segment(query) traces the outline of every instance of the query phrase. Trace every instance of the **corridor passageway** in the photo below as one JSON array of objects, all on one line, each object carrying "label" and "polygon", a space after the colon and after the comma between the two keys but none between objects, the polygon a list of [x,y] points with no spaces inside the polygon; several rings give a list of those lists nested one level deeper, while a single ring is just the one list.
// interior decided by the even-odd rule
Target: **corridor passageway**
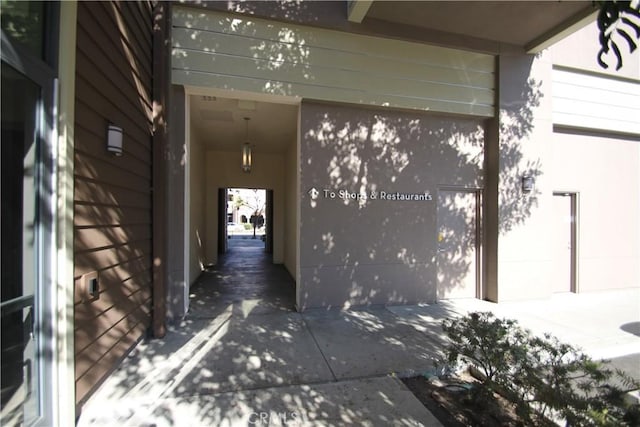
[{"label": "corridor passageway", "polygon": [[234,309],[242,310],[245,317],[249,314],[264,314],[276,311],[293,311],[295,302],[295,282],[283,265],[272,263],[270,254],[266,253],[262,239],[252,239],[249,235],[229,238],[228,248],[226,254],[221,254],[217,264],[204,272],[192,287],[190,293],[190,306],[187,318],[204,318],[216,316],[220,311],[232,305]]}]

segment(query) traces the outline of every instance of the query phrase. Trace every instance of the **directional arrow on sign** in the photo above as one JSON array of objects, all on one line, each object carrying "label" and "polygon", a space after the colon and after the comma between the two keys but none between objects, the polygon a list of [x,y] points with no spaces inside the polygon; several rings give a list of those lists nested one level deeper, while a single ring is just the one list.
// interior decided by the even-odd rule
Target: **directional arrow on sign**
[{"label": "directional arrow on sign", "polygon": [[318,195],[320,194],[318,190],[315,188],[311,188],[308,192],[308,193],[313,200],[317,199]]}]

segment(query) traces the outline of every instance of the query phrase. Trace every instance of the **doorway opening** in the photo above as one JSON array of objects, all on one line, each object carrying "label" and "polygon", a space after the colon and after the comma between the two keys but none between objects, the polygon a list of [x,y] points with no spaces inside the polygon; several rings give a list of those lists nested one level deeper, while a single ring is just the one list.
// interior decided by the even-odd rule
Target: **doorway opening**
[{"label": "doorway opening", "polygon": [[217,237],[217,263],[209,266],[199,277],[190,292],[192,302],[190,312],[192,316],[207,317],[221,309],[229,307],[239,308],[245,316],[251,313],[267,313],[275,311],[293,311],[295,307],[295,281],[282,263],[274,263],[273,247],[274,233],[273,207],[274,191],[269,189],[231,188],[218,188]]},{"label": "doorway opening", "polygon": [[577,216],[578,194],[574,192],[553,192],[553,207],[554,211],[553,220],[553,235],[552,239],[553,249],[553,293],[573,292],[577,292]]},{"label": "doorway opening", "polygon": [[273,190],[263,189],[235,188],[220,188],[218,198],[219,204],[218,227],[218,254],[226,254],[230,256],[239,256],[248,250],[255,252],[262,252],[272,259],[273,249]]},{"label": "doorway opening", "polygon": [[[191,89],[185,92],[186,169],[184,186],[185,248],[184,258],[185,282],[185,311],[195,312],[199,308],[223,306],[225,302],[234,301],[261,300],[260,305],[287,307],[295,305],[298,257],[298,166],[299,139],[298,128],[299,100],[279,97],[254,96],[244,93],[242,100],[232,93],[210,89]],[[245,146],[251,150],[251,168],[245,168]]]}]

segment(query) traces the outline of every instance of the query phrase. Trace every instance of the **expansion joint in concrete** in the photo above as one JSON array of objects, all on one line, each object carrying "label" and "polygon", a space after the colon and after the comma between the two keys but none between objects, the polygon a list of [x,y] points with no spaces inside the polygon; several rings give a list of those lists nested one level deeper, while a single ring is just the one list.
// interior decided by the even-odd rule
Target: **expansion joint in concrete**
[{"label": "expansion joint in concrete", "polygon": [[315,336],[313,332],[309,327],[303,315],[301,315],[301,317],[305,327],[309,333],[313,340],[319,352],[328,368],[331,373],[334,382],[338,381],[337,377],[326,357]]}]

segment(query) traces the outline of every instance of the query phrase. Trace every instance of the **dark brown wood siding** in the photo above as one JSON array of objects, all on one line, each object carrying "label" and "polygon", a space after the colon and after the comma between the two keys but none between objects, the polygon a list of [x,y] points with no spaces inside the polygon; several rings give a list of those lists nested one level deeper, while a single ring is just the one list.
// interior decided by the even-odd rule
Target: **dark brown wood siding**
[{"label": "dark brown wood siding", "polygon": [[[147,330],[151,321],[152,187],[152,8],[149,2],[78,2],[78,14],[76,70],[74,215],[75,319],[76,405],[80,406]],[[119,158],[106,151],[107,126],[111,123],[123,128],[124,154]],[[82,288],[82,275],[97,271],[99,279],[99,298],[90,298]]]}]

